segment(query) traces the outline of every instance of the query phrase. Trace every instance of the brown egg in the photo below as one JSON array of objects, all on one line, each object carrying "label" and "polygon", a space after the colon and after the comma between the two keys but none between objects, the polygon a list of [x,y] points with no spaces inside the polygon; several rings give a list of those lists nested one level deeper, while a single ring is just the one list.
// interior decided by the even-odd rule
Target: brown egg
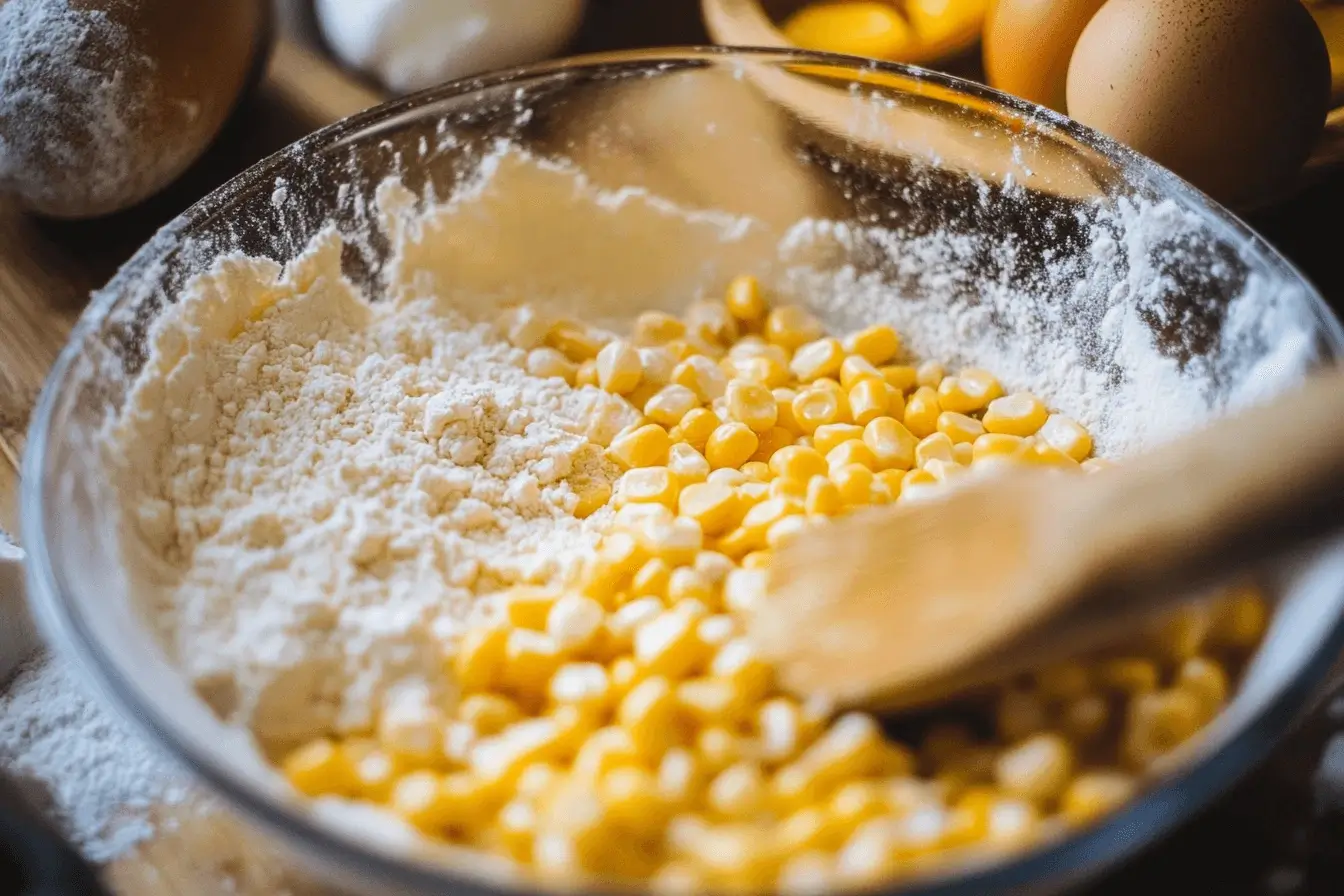
[{"label": "brown egg", "polygon": [[270,32],[269,0],[212,0],[203,3],[178,0],[0,0],[0,195],[11,193],[28,208],[51,216],[71,218],[91,217],[124,209],[152,195],[180,175],[211,143],[250,79],[259,74]]},{"label": "brown egg", "polygon": [[1066,79],[1073,48],[1087,24],[1106,0],[996,0],[987,14],[983,39],[983,52],[986,75],[991,86],[1061,112],[1065,111]]},{"label": "brown egg", "polygon": [[1224,203],[1244,207],[1264,202],[1289,185],[1323,126],[1330,93],[1330,70],[1326,46],[1316,25],[1298,0],[1110,0],[1091,20],[1075,47],[1067,78],[1068,114],[1155,159]]}]

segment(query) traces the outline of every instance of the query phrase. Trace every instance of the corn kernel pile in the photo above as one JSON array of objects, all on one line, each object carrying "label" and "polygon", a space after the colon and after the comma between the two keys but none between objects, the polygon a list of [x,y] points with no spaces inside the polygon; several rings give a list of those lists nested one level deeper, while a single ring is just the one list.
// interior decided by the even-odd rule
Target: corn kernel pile
[{"label": "corn kernel pile", "polygon": [[889,736],[865,713],[832,716],[825,706],[782,693],[744,636],[741,619],[760,599],[769,556],[801,530],[860,506],[919,499],[957,478],[1026,463],[1086,471],[1102,469],[1086,430],[1027,392],[1007,393],[991,373],[971,367],[950,375],[937,363],[906,364],[897,332],[881,324],[835,339],[805,309],[769,305],[753,277],[739,277],[721,302],[696,303],[683,319],[652,311],[639,316],[629,340],[613,339],[574,321],[548,322],[528,307],[511,311],[503,330],[527,354],[528,371],[622,394],[644,417],[611,439],[606,453],[626,469],[616,488],[582,495],[578,515],[613,506],[612,527],[572,582],[509,591],[495,620],[468,631],[448,659],[463,698],[450,710],[391,702],[367,737],[308,742],[283,759],[283,770],[299,792],[372,801],[434,837],[510,857],[545,878],[570,882],[595,877],[647,880],[659,890],[811,890],[868,885],[979,850],[1019,850],[1069,826],[1087,823],[1131,797],[1145,768],[1208,723],[1228,698],[1231,681],[1262,635],[1268,610],[1254,590],[1236,591],[1212,609],[1185,611],[1136,646],[1040,670],[959,711],[968,722],[928,722],[904,740]]}]

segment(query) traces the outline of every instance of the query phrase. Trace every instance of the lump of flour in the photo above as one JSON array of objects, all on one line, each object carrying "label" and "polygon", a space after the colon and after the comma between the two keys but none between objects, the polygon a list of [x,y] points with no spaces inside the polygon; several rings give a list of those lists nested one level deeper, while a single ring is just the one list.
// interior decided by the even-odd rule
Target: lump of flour
[{"label": "lump of flour", "polygon": [[150,559],[134,566],[154,597],[150,611],[166,648],[222,718],[248,724],[263,742],[280,745],[325,731],[365,728],[385,690],[408,679],[438,685],[445,641],[473,608],[475,596],[516,582],[546,580],[592,540],[572,511],[582,489],[613,480],[617,472],[588,437],[593,419],[619,429],[634,412],[608,393],[526,375],[521,351],[430,295],[409,291],[393,300],[370,304],[340,273],[341,240],[332,230],[285,269],[263,259],[225,258],[194,283],[154,333],[150,360],[116,434],[129,522]]}]

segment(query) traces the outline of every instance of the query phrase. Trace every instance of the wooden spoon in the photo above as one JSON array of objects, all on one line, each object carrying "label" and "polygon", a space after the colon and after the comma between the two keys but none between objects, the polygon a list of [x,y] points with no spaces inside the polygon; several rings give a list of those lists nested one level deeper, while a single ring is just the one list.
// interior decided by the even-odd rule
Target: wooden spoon
[{"label": "wooden spoon", "polygon": [[1084,476],[1048,471],[1015,472],[951,487],[935,500],[868,509],[809,531],[773,558],[766,597],[751,620],[749,633],[760,651],[776,663],[784,686],[799,693],[823,695],[841,704],[892,710],[935,699],[1063,655],[1094,647],[1151,619],[1155,612],[1199,599],[1197,590],[1344,526],[1344,369],[1315,378],[1299,391],[1208,427],[1106,472]]}]

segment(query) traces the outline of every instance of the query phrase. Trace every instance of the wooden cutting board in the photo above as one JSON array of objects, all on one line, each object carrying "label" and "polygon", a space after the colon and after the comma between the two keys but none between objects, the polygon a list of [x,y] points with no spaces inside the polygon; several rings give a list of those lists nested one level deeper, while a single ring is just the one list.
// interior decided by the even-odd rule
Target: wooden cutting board
[{"label": "wooden cutting board", "polygon": [[[284,40],[276,46],[267,75],[208,154],[179,183],[145,207],[109,220],[79,223],[44,223],[0,201],[0,528],[17,534],[18,469],[28,418],[44,378],[88,298],[155,229],[196,198],[259,159],[322,126],[381,102],[385,98],[342,72],[323,58]],[[105,879],[118,896],[214,896],[220,894],[317,896],[322,891],[283,867],[257,833],[250,831],[224,810],[161,806],[154,810],[153,825],[158,834],[105,868]]]}]

